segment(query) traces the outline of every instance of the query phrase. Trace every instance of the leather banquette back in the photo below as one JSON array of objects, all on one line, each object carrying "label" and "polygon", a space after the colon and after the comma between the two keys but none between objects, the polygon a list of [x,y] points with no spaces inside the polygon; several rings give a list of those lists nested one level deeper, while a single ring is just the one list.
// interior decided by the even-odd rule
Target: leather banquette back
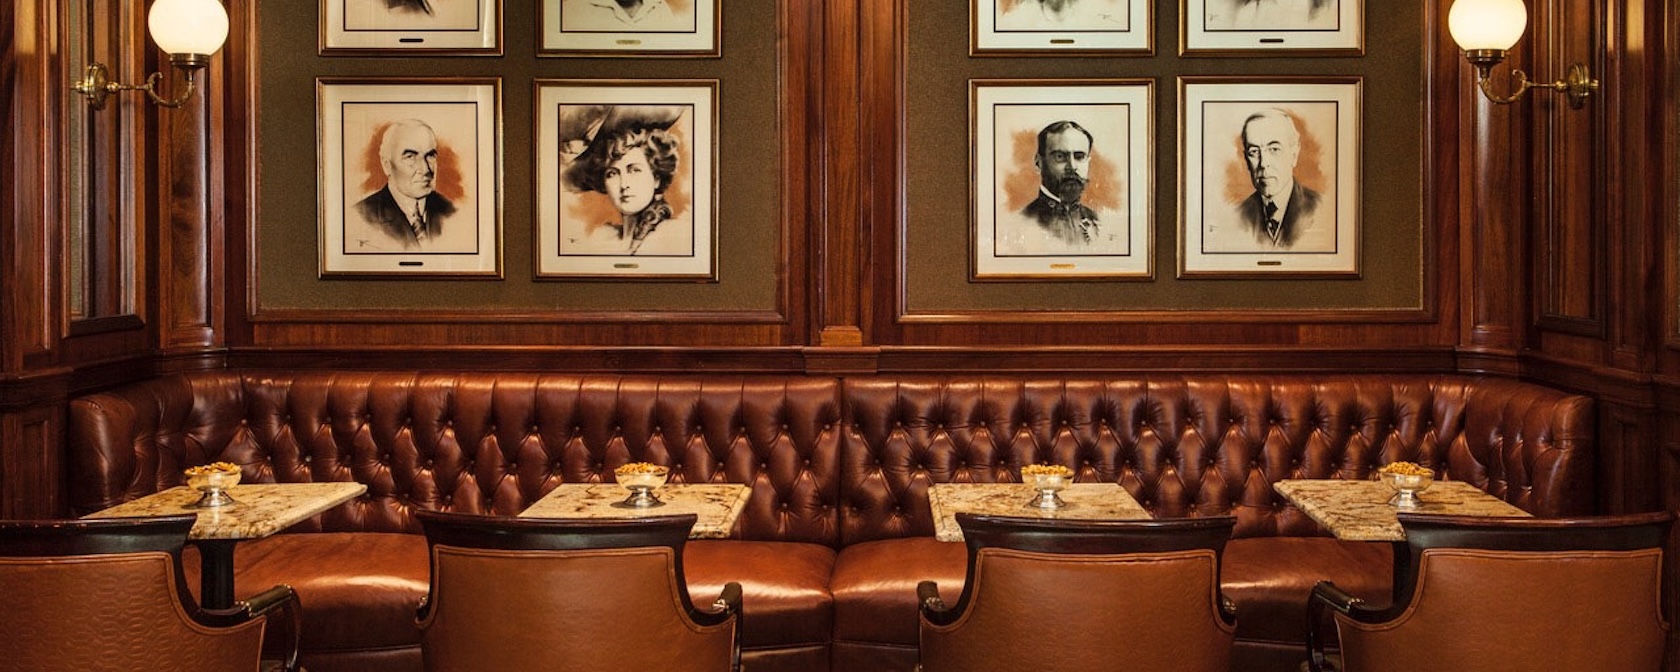
[{"label": "leather banquette back", "polygon": [[1380,465],[1401,459],[1425,464],[1447,479],[1465,481],[1539,516],[1581,515],[1593,512],[1592,400],[1520,381],[1450,375],[1133,375],[1108,378],[1025,375],[875,376],[841,380],[816,376],[568,375],[524,373],[298,372],[215,371],[171,375],[76,399],[70,404],[70,497],[75,513],[87,513],[182,483],[182,467],[220,460],[241,463],[251,482],[359,481],[369,492],[300,526],[298,530],[420,532],[412,511],[429,509],[514,515],[558,484],[609,481],[614,467],[634,460],[669,464],[673,482],[749,483],[753,492],[735,532],[739,538],[812,542],[835,546],[877,539],[934,534],[926,491],[933,482],[1016,482],[1021,464],[1054,463],[1072,467],[1079,482],[1118,482],[1158,517],[1235,515],[1237,537],[1324,534],[1318,526],[1272,491],[1273,482],[1290,478],[1369,478]]},{"label": "leather banquette back", "polygon": [[632,461],[672,465],[671,481],[748,483],[754,491],[736,529],[738,537],[839,544],[839,384],[834,378],[787,376],[650,376],[381,372],[226,372],[174,374],[75,400],[70,405],[70,492],[72,509],[83,514],[183,483],[183,467],[222,459],[244,465],[249,482],[361,481],[368,493],[301,525],[298,530],[420,532],[413,510],[430,509],[515,515],[558,484],[610,481],[613,468]]},{"label": "leather banquette back", "polygon": [[1591,399],[1520,381],[1447,375],[1272,375],[1140,375],[1123,378],[1061,378],[1022,376],[855,377],[844,381],[846,448],[842,453],[842,543],[934,533],[926,497],[930,484],[954,482],[1017,482],[1021,464],[1056,463],[1075,469],[1077,482],[1118,482],[1158,517],[1236,515],[1235,537],[1324,534],[1318,526],[1273,491],[1274,482],[1295,478],[1367,479],[1383,464],[1404,459],[1431,467],[1446,479],[1466,481],[1538,516],[1589,514],[1593,507],[1593,415]]}]

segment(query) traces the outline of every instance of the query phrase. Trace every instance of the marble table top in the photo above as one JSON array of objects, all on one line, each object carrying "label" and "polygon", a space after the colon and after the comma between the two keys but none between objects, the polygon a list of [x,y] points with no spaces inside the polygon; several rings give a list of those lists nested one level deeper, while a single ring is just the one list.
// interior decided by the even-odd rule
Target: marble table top
[{"label": "marble table top", "polygon": [[355,482],[321,482],[317,483],[255,483],[235,485],[227,491],[234,500],[232,504],[212,508],[191,506],[202,494],[185,486],[178,486],[90,514],[86,518],[133,517],[197,513],[197,521],[188,535],[189,539],[251,539],[269,536],[308,518],[365,493],[367,485]]},{"label": "marble table top", "polygon": [[[1396,492],[1382,481],[1320,479],[1281,480],[1273,485],[1276,491],[1340,539],[1356,541],[1405,541],[1405,536],[1396,515],[1400,509],[1388,502]],[[1426,490],[1417,494],[1421,505],[1406,511],[1411,512],[1498,517],[1531,517],[1529,513],[1463,481],[1436,481]]]},{"label": "marble table top", "polygon": [[694,513],[699,517],[689,538],[702,539],[720,539],[729,537],[736,520],[744,509],[752,489],[740,484],[666,484],[654,492],[665,505],[656,507],[632,509],[611,506],[626,499],[629,491],[615,483],[594,484],[561,484],[520,513],[519,517],[550,518],[627,518]]},{"label": "marble table top", "polygon": [[933,484],[929,490],[929,502],[935,526],[935,538],[941,541],[963,541],[963,535],[954,515],[959,512],[1054,519],[1107,520],[1125,520],[1148,519],[1152,517],[1125,489],[1114,483],[1075,483],[1058,494],[1068,505],[1060,509],[1050,510],[1028,505],[1037,492],[1026,484]]}]

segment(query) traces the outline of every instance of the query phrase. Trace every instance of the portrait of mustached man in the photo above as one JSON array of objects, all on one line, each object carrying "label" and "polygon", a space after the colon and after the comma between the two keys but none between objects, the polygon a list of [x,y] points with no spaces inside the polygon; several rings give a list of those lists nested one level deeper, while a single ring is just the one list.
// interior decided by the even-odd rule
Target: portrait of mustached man
[{"label": "portrait of mustached man", "polygon": [[1075,121],[1062,120],[1046,125],[1039,133],[1034,163],[1040,175],[1039,194],[1021,212],[1022,216],[1037,223],[1051,238],[1074,247],[1089,245],[1098,238],[1101,226],[1098,214],[1080,201],[1090,178],[1093,136]]}]

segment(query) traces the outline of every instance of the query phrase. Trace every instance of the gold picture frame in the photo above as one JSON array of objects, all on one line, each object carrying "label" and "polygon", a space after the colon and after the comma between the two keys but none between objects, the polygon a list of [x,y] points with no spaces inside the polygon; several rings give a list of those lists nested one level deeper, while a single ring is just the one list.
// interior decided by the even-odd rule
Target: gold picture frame
[{"label": "gold picture frame", "polygon": [[1154,49],[1152,0],[970,0],[970,54],[976,56],[1008,56],[1151,55]]},{"label": "gold picture frame", "polygon": [[715,281],[717,277],[717,179],[718,80],[582,80],[542,79],[535,82],[536,276],[542,278]]},{"label": "gold picture frame", "polygon": [[496,78],[331,78],[317,78],[320,276],[439,276],[495,278],[501,277],[500,80]]},{"label": "gold picture frame", "polygon": [[1179,77],[1181,174],[1180,178],[1179,277],[1359,277],[1361,240],[1362,77],[1336,77]]},{"label": "gold picture frame", "polygon": [[1182,0],[1180,15],[1180,54],[1186,56],[1268,55],[1275,56],[1359,56],[1364,54],[1365,22],[1365,0]]},{"label": "gold picture frame", "polygon": [[538,56],[575,57],[672,57],[711,58],[721,56],[721,0],[646,0],[635,15],[628,14],[613,0],[540,0]]},{"label": "gold picture frame", "polygon": [[498,56],[503,54],[503,0],[320,0],[319,50],[322,55],[371,56],[461,55],[480,56]]},{"label": "gold picture frame", "polygon": [[1154,163],[1154,79],[1093,79],[1089,80],[971,80],[971,280],[1145,280],[1153,278]]}]

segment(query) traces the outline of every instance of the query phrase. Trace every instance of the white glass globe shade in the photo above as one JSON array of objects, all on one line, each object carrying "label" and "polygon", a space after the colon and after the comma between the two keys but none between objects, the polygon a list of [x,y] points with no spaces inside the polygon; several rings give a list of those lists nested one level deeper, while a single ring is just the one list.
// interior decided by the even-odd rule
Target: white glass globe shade
[{"label": "white glass globe shade", "polygon": [[217,51],[226,40],[229,28],[226,10],[218,0],[156,0],[148,15],[148,28],[154,42],[166,52],[172,55],[194,54],[208,56]]},{"label": "white glass globe shade", "polygon": [[1450,9],[1448,19],[1450,33],[1460,48],[1466,51],[1481,50],[1508,50],[1521,38],[1526,28],[1527,16],[1526,8],[1522,0],[1456,0]]}]

